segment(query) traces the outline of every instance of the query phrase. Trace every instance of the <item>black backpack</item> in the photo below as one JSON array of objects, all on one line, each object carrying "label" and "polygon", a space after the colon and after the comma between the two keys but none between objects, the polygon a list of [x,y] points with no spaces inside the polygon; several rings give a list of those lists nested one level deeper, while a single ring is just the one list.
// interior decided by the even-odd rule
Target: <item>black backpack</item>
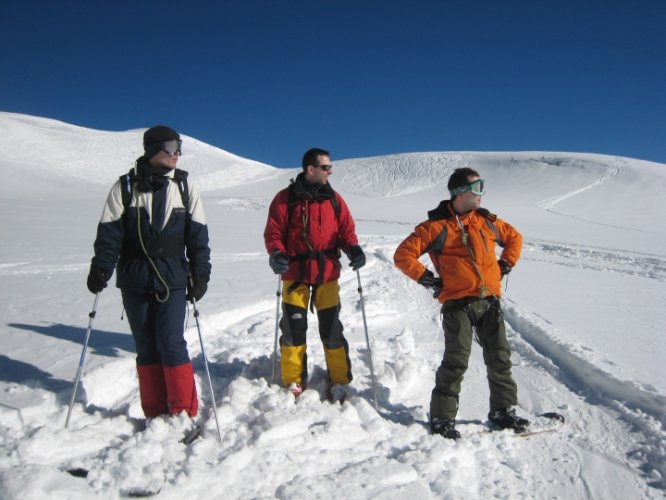
[{"label": "black backpack", "polygon": [[[294,186],[293,181],[288,190],[288,204],[287,221],[288,225],[291,220],[295,206],[297,202],[297,198],[294,192]],[[334,193],[332,198],[329,199],[333,207],[336,219],[339,220],[340,211],[341,211],[339,203],[335,193]]]},{"label": "black backpack", "polygon": [[[125,213],[130,208],[134,182],[136,175],[134,168],[126,174],[121,175],[119,179],[121,183],[122,191],[122,200],[124,211]],[[185,209],[187,212],[189,205],[189,188],[187,179],[188,173],[179,169],[175,169],[174,175],[173,179],[170,180],[177,183],[181,197],[182,202]]]},{"label": "black backpack", "polygon": [[[323,280],[324,267],[323,266],[323,259],[327,257],[340,257],[340,251],[337,247],[319,252],[310,252],[290,257],[290,261],[296,261],[300,262],[300,268],[301,276],[289,288],[289,293],[297,288],[302,282],[303,277],[305,273],[305,264],[308,259],[315,258],[319,260],[320,270],[317,280],[317,284],[321,284]],[[289,226],[297,200],[294,190],[293,180],[288,189],[288,201],[287,226],[285,229],[285,237],[288,232]],[[335,192],[330,200],[333,207],[336,220],[339,222],[339,217],[341,209],[337,198]],[[310,309],[312,310],[313,304],[314,292],[311,297]]]}]

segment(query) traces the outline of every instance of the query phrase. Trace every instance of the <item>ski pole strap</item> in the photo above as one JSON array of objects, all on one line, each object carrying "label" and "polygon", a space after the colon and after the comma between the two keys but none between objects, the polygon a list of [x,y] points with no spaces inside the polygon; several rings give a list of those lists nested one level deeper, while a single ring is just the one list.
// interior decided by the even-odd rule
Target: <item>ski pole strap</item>
[{"label": "ski pole strap", "polygon": [[[311,292],[310,294],[309,305],[308,307],[311,312],[314,313],[314,305],[316,294],[318,290],[319,286],[318,284],[307,284],[301,281],[294,281],[287,289],[287,294],[291,294],[293,292],[301,286],[305,284],[310,288]],[[277,295],[279,298],[280,293],[278,289]]]},{"label": "ski pole strap", "polygon": [[310,312],[314,313],[314,307],[315,299],[319,286],[320,285],[315,284],[311,285],[311,289],[310,300],[309,308]]},{"label": "ski pole strap", "polygon": [[[303,282],[301,281],[294,281],[287,289],[287,293],[290,294],[303,284]],[[279,296],[279,291],[277,295]]]}]

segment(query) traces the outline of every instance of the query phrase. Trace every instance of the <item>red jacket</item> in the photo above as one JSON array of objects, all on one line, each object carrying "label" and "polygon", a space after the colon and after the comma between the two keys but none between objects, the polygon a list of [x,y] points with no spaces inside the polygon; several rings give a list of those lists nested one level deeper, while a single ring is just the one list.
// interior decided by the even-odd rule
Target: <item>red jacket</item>
[{"label": "red jacket", "polygon": [[401,271],[414,280],[418,280],[427,268],[418,260],[423,254],[428,253],[436,271],[443,280],[443,288],[438,298],[440,302],[472,296],[493,295],[499,297],[501,293],[501,276],[495,251],[496,243],[504,248],[500,257],[513,267],[520,257],[523,239],[521,234],[513,227],[486,210],[481,208],[459,217],[468,236],[469,249],[463,241],[461,229],[447,199],[436,209],[429,213],[429,220],[418,225],[413,233],[398,246],[394,256],[394,263]]},{"label": "red jacket", "polygon": [[[284,280],[300,281],[310,284],[324,283],[337,280],[340,274],[340,250],[347,251],[350,246],[359,244],[355,231],[355,224],[348,207],[342,197],[327,184],[315,187],[306,185],[303,179],[303,174],[299,174],[291,186],[280,191],[273,200],[270,206],[264,233],[265,246],[269,254],[277,251],[285,253],[290,259],[289,270],[283,276]],[[292,207],[289,209],[290,190],[292,190]]]}]

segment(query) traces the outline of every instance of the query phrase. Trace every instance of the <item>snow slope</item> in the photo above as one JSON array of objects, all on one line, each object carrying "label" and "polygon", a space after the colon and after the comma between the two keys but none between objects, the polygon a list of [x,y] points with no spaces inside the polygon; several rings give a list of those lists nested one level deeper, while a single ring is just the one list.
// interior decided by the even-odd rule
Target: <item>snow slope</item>
[{"label": "snow slope", "polygon": [[[666,281],[665,225],[659,201],[666,187],[666,166],[634,159],[585,154],[545,152],[498,153],[430,152],[336,161],[332,182],[350,204],[369,263],[360,271],[381,411],[375,411],[356,275],[347,269],[341,276],[343,315],[354,372],[353,395],[343,406],[322,401],[325,382],[323,355],[313,316],[309,334],[310,389],[297,401],[271,382],[277,279],[269,270],[261,236],[270,199],[298,170],[280,170],[232,155],[185,136],[182,165],[202,188],[212,241],[213,276],[208,293],[200,304],[202,333],[211,371],[223,443],[218,442],[198,335],[191,313],[186,334],[196,371],[205,429],[202,438],[187,447],[173,437],[185,423],[180,419],[155,419],[146,426],[139,406],[132,342],[117,289],[110,287],[102,293],[69,430],[63,428],[93,297],[84,287],[97,223],[108,188],[140,152],[141,130],[122,132],[94,131],[36,117],[1,112],[0,263],[2,314],[0,328],[0,499],[119,498],[134,486],[162,486],[159,498],[414,498],[663,498],[666,487],[666,383],[663,376]],[[519,439],[508,433],[479,433],[487,411],[488,391],[480,349],[475,345],[461,395],[459,418],[464,439],[454,443],[429,434],[425,424],[430,392],[444,346],[437,305],[430,295],[395,269],[391,259],[396,246],[446,194],[446,181],[454,168],[467,165],[477,168],[488,182],[484,205],[517,227],[526,236],[522,260],[511,274],[503,300],[520,400],[518,412],[525,417],[556,409],[569,420],[560,431]],[[75,478],[62,471],[72,465],[91,469],[87,479]]]}]

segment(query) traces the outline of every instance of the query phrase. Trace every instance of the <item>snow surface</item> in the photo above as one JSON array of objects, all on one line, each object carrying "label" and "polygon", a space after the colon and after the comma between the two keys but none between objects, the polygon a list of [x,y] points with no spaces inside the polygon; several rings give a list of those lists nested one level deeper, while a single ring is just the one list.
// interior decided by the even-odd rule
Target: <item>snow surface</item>
[{"label": "snow surface", "polygon": [[[212,242],[213,275],[208,293],[200,304],[202,333],[211,373],[222,437],[219,443],[197,330],[190,311],[186,334],[197,375],[204,435],[188,447],[178,442],[184,419],[156,419],[145,425],[139,404],[132,342],[115,287],[102,292],[69,430],[64,425],[93,298],[85,286],[96,226],[108,189],[140,153],[141,130],[122,132],[95,131],[37,117],[0,112],[0,218],[0,263],[2,314],[0,325],[0,499],[54,499],[119,498],[133,487],[163,486],[158,498],[376,498],[387,499],[584,498],[605,499],[663,498],[666,487],[666,397],[664,327],[666,320],[666,217],[661,201],[666,188],[666,165],[603,155],[547,152],[496,153],[430,152],[336,161],[332,181],[350,205],[369,264],[360,271],[380,409],[375,410],[356,275],[346,267],[341,278],[342,313],[355,377],[350,399],[342,405],[323,402],[325,372],[315,317],[311,317],[309,355],[311,386],[298,401],[271,381],[277,280],[268,267],[262,237],[267,207],[275,193],[298,173],[245,160],[186,136],[181,165],[202,188]],[[519,392],[519,414],[529,417],[549,410],[564,413],[568,422],[560,431],[516,439],[510,432],[479,433],[487,412],[488,389],[480,349],[475,345],[461,395],[459,417],[462,440],[454,442],[430,435],[425,425],[430,393],[444,347],[437,302],[392,266],[394,248],[446,194],[446,181],[453,168],[466,165],[476,168],[488,182],[484,205],[518,228],[525,237],[523,257],[509,277],[503,303]],[[75,478],[63,471],[74,466],[91,470],[87,478]]]}]

